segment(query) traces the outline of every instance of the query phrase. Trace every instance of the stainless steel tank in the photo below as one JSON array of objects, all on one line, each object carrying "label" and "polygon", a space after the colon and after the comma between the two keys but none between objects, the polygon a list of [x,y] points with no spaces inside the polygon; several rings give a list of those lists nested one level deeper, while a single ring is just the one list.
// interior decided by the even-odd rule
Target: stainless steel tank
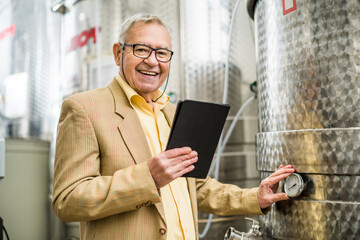
[{"label": "stainless steel tank", "polygon": [[0,62],[0,136],[12,137],[50,139],[54,125],[52,121],[52,111],[56,105],[57,98],[58,84],[59,60],[58,56],[60,48],[58,39],[60,34],[59,29],[60,19],[52,15],[49,10],[50,6],[49,0],[31,0],[27,1],[15,0],[5,0],[0,2],[0,51],[1,51]]},{"label": "stainless steel tank", "polygon": [[257,136],[257,164],[263,178],[275,171],[280,164],[293,164],[307,183],[304,192],[297,198],[275,204],[269,214],[261,218],[262,230],[268,238],[283,239],[358,239],[360,232],[360,193],[359,189],[360,177],[360,21],[360,0],[329,0],[323,1],[301,0],[285,0],[281,1],[263,0],[251,0],[247,2],[249,14],[254,17],[256,48],[257,76],[259,95],[259,132]]}]

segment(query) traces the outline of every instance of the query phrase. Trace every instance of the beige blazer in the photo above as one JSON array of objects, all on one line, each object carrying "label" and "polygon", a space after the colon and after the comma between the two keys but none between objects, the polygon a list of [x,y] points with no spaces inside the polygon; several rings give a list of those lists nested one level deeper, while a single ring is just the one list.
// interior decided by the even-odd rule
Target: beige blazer
[{"label": "beige blazer", "polygon": [[[144,133],[136,113],[131,107],[118,82],[114,79],[107,87],[73,95],[64,101],[62,108],[58,126],[54,172],[53,195],[52,207],[57,216],[64,221],[79,221],[81,239],[90,239],[113,240],[118,239],[141,240],[165,240],[167,228],[162,202],[147,165],[147,160],[151,158],[151,153]],[[241,189],[235,186],[222,184],[210,178],[204,180],[187,178],[196,232],[198,232],[197,223],[198,209],[220,215],[243,214],[262,214],[257,199],[257,188],[251,189]],[[167,104],[163,111],[167,120],[171,126],[175,110],[175,105]]]}]

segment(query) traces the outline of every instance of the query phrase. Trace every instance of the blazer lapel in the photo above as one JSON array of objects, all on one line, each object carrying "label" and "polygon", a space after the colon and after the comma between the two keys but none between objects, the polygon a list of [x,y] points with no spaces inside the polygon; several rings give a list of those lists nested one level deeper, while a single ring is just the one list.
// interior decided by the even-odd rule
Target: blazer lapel
[{"label": "blazer lapel", "polygon": [[192,206],[193,220],[194,220],[196,236],[198,236],[198,211],[197,206],[196,189],[196,182],[195,178],[186,178],[187,181],[190,198],[191,206]]},{"label": "blazer lapel", "polygon": [[163,112],[165,117],[170,127],[172,127],[172,125],[176,109],[176,107],[172,104],[169,103],[164,107]]},{"label": "blazer lapel", "polygon": [[147,141],[140,122],[135,111],[131,106],[125,94],[118,83],[114,77],[114,80],[110,83],[109,87],[113,94],[114,99],[115,103],[115,113],[119,115],[123,119],[118,126],[118,130],[122,137],[132,156],[135,163],[140,163],[145,161],[151,158],[152,156],[150,149],[149,149]]},{"label": "blazer lapel", "polygon": [[[110,83],[109,87],[113,95],[115,103],[115,107],[114,111],[123,119],[119,125],[118,124],[118,129],[136,164],[149,160],[152,156],[146,137],[143,131],[141,123],[135,111],[131,106],[125,94],[118,83],[115,77],[114,80]],[[154,204],[165,224],[166,223],[164,210],[162,202]]]}]

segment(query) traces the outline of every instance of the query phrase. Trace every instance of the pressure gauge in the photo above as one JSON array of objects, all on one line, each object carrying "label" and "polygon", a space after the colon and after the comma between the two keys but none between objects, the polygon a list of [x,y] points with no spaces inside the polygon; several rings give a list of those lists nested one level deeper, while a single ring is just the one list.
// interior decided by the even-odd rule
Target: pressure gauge
[{"label": "pressure gauge", "polygon": [[284,184],[284,190],[287,195],[288,196],[292,198],[297,197],[301,194],[304,188],[304,183],[303,179],[300,175],[296,173],[292,173],[285,179]]}]

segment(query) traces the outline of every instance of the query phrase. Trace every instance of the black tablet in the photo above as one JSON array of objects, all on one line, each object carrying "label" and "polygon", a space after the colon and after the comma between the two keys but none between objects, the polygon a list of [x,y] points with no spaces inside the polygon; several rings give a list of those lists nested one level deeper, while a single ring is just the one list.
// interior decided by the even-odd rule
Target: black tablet
[{"label": "black tablet", "polygon": [[224,126],[230,107],[228,104],[221,104],[208,102],[204,102],[192,100],[185,100],[178,103],[173,123],[167,145],[166,150],[183,147],[187,146],[198,152],[198,161],[194,164],[195,168],[194,170],[182,176],[185,177],[206,178]]}]

